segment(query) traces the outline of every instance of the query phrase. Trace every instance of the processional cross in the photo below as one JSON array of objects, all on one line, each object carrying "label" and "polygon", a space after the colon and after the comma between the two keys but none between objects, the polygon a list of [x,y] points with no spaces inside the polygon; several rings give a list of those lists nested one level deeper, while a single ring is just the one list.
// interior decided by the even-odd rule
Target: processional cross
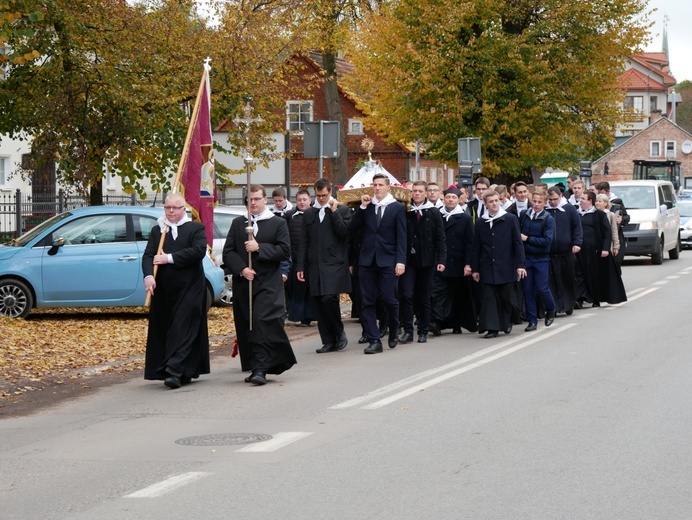
[{"label": "processional cross", "polygon": [[[247,198],[246,204],[248,212],[248,219],[245,231],[248,236],[248,240],[253,240],[253,234],[252,217],[250,207],[250,201],[251,173],[254,166],[254,159],[250,152],[250,133],[251,125],[265,122],[261,117],[253,117],[252,97],[248,96],[243,109],[244,117],[237,117],[233,119],[233,123],[239,127],[243,126],[243,132],[245,139],[244,162],[246,168]],[[249,330],[253,331],[253,285],[252,280],[249,280]],[[248,268],[252,270],[252,253],[248,252]]]}]

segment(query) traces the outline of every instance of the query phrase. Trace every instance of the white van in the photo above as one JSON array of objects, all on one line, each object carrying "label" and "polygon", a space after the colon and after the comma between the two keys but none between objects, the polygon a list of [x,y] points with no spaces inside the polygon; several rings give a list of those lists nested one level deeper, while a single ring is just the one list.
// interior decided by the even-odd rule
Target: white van
[{"label": "white van", "polygon": [[626,241],[625,255],[632,256],[651,255],[652,264],[657,265],[662,263],[664,251],[668,251],[669,259],[678,259],[681,248],[680,235],[680,218],[677,206],[674,187],[671,182],[659,180],[610,181],[611,193],[622,200],[630,217],[630,221],[623,229]]}]

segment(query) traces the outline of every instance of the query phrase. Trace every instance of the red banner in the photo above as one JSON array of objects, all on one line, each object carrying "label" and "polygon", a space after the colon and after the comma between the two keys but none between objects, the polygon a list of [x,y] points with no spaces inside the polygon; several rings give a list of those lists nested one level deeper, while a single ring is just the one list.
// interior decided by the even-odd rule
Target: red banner
[{"label": "red banner", "polygon": [[205,227],[208,247],[212,247],[214,231],[213,220],[213,209],[217,200],[216,183],[213,155],[212,134],[210,112],[210,96],[209,69],[206,64],[201,87],[196,101],[190,126],[193,130],[190,138],[188,154],[181,176],[181,189],[194,220],[202,223]]}]

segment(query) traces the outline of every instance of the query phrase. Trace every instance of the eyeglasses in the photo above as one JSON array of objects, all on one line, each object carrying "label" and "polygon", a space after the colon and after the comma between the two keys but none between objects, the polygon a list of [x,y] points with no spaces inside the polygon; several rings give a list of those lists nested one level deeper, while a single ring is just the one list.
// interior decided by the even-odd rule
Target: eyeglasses
[{"label": "eyeglasses", "polygon": [[263,197],[253,197],[249,199],[251,200],[249,201],[254,202],[258,202],[263,200],[265,198]]},{"label": "eyeglasses", "polygon": [[183,209],[186,206],[164,206],[164,209],[167,211],[174,211]]}]

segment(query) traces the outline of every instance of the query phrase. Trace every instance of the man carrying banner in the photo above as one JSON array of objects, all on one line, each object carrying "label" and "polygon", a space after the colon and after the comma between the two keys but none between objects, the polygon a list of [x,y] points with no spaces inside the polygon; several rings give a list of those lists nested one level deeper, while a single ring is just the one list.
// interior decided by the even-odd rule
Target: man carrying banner
[{"label": "man carrying banner", "polygon": [[[175,389],[210,371],[209,348],[206,307],[206,284],[202,260],[206,253],[205,226],[190,220],[186,213],[185,199],[179,194],[171,194],[165,201],[165,216],[159,218],[159,225],[153,228],[142,259],[145,289],[152,296],[145,359],[145,380],[163,380],[166,386]],[[168,228],[161,253],[156,252],[164,230]],[[158,267],[157,278],[153,276],[154,266]]]}]

